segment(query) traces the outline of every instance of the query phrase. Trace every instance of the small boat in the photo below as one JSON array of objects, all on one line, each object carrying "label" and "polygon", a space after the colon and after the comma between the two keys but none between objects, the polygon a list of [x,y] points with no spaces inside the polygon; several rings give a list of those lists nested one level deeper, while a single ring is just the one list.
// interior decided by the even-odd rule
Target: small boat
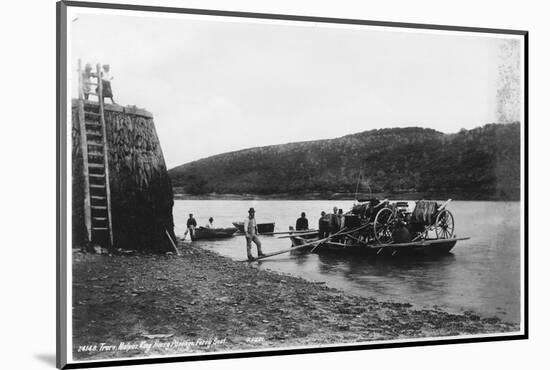
[{"label": "small boat", "polygon": [[214,239],[227,238],[232,237],[237,230],[238,229],[234,227],[224,228],[206,228],[201,226],[195,230],[194,240],[209,239]]},{"label": "small boat", "polygon": [[[272,233],[274,232],[275,224],[274,222],[270,223],[258,223],[257,226],[259,235],[260,234],[268,233]],[[244,222],[233,222],[232,224],[237,228],[239,232],[244,233]]]}]

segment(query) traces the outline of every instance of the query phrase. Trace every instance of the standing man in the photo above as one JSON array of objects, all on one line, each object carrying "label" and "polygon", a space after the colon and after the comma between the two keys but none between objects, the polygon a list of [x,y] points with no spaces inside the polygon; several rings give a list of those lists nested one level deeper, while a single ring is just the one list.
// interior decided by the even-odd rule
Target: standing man
[{"label": "standing man", "polygon": [[[338,209],[338,228],[337,233],[345,227],[345,217],[343,213],[343,209]],[[345,237],[343,236],[339,236],[338,239],[339,242],[342,243],[345,241]]]},{"label": "standing man", "polygon": [[192,213],[190,213],[187,222],[187,229],[184,234],[183,240],[185,240],[186,237],[189,232],[191,240],[192,241],[193,241],[195,236],[195,229],[197,225],[197,223],[195,219],[194,218]]},{"label": "standing man", "polygon": [[265,256],[261,249],[261,243],[258,236],[257,224],[255,218],[255,212],[254,208],[250,208],[248,212],[249,213],[248,217],[244,220],[244,230],[246,239],[247,255],[249,261],[255,260],[252,255],[251,248],[252,241],[256,244],[258,254],[258,258],[259,257]]},{"label": "standing man", "polygon": [[329,236],[330,226],[330,221],[328,216],[331,216],[325,213],[325,211],[321,211],[321,216],[319,220],[319,238],[321,239],[325,238]]},{"label": "standing man", "polygon": [[301,217],[296,220],[296,225],[295,229],[298,231],[304,230],[308,230],[309,228],[308,223],[308,219],[306,218],[306,214],[307,213],[303,212],[301,213]]},{"label": "standing man", "polygon": [[340,228],[340,224],[338,214],[338,208],[336,207],[333,208],[333,212],[334,213],[330,214],[330,233],[332,234],[338,232]]},{"label": "standing man", "polygon": [[89,95],[91,91],[91,87],[92,83],[91,78],[95,76],[95,75],[92,71],[92,67],[90,63],[86,63],[84,71],[82,73],[82,83],[84,99],[87,100],[89,99]]},{"label": "standing man", "polygon": [[[103,99],[108,98],[112,99],[111,100],[112,104],[116,104],[114,100],[113,95],[111,84],[111,81],[115,78],[111,75],[110,70],[110,65],[106,64],[103,64],[100,79],[101,79],[102,87]],[[98,89],[95,90],[98,91]]]},{"label": "standing man", "polygon": [[339,209],[338,212],[338,218],[339,226],[339,230],[343,229],[345,225],[345,217],[343,213],[343,209]]}]

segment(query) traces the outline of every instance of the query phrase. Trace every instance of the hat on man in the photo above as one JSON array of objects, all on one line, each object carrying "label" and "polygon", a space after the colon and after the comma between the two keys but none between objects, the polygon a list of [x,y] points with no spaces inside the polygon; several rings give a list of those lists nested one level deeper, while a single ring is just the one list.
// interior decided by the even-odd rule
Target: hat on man
[{"label": "hat on man", "polygon": [[255,212],[254,208],[251,207],[248,211],[250,213]]}]

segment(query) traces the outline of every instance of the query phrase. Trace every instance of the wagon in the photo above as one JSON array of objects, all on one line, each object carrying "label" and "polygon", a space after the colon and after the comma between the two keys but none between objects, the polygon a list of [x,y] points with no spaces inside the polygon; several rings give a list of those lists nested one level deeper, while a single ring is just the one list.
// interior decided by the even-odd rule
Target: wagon
[{"label": "wagon", "polygon": [[454,235],[454,218],[451,212],[446,208],[451,199],[440,205],[435,201],[419,200],[415,205],[414,209],[411,212],[409,202],[396,202],[392,203],[388,202],[377,212],[372,225],[372,230],[374,238],[380,243],[403,242],[430,239],[451,239]]},{"label": "wagon", "polygon": [[331,252],[383,255],[440,254],[448,253],[455,245],[457,241],[469,238],[456,238],[454,216],[447,208],[451,199],[441,204],[435,201],[421,200],[416,202],[402,201],[395,201],[371,199],[367,201],[357,203],[345,215],[344,228],[326,238],[311,241],[298,236],[290,238],[294,246],[312,246],[311,251],[318,253]]}]

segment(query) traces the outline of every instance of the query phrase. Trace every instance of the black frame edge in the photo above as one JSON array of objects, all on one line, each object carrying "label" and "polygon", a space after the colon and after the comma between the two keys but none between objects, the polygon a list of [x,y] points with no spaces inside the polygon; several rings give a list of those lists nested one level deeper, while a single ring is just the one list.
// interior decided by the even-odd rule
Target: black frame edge
[{"label": "black frame edge", "polygon": [[[93,368],[132,365],[183,362],[260,357],[352,351],[376,349],[415,347],[456,344],[481,343],[529,339],[529,291],[528,287],[529,275],[528,220],[529,202],[528,191],[529,187],[528,114],[529,105],[528,96],[528,73],[529,69],[528,38],[529,32],[525,30],[518,30],[409,23],[321,17],[230,11],[106,3],[59,0],[56,4],[56,25],[57,51],[56,72],[57,76],[56,113],[56,173],[57,177],[56,192],[57,203],[56,222],[57,231],[56,268],[57,301],[56,318],[57,325],[56,348],[56,366],[61,369]],[[65,141],[60,139],[66,137],[66,128],[67,116],[66,112],[67,96],[66,86],[67,70],[66,60],[67,54],[67,10],[69,6],[75,7],[141,11],[250,18],[341,24],[347,24],[435,30],[502,34],[523,36],[524,46],[524,186],[524,320],[523,334],[472,338],[434,339],[418,342],[361,344],[332,347],[324,347],[293,349],[279,349],[263,351],[213,354],[203,354],[187,356],[171,356],[155,358],[142,358],[119,360],[110,360],[94,362],[67,362],[67,338],[65,337],[67,321],[67,276],[66,199],[66,159],[67,150]]]},{"label": "black frame edge", "polygon": [[56,212],[56,329],[56,367],[60,369],[65,368],[67,364],[67,312],[66,308],[67,300],[67,265],[66,214],[66,160],[66,124],[66,111],[67,93],[66,89],[67,69],[67,46],[66,42],[67,30],[67,5],[61,1],[56,3],[56,112]]},{"label": "black frame edge", "polygon": [[301,354],[312,354],[323,353],[344,352],[364,350],[415,347],[419,347],[439,345],[460,344],[483,343],[527,339],[524,333],[517,335],[473,338],[447,339],[440,340],[436,339],[419,342],[389,343],[385,343],[331,347],[324,347],[293,349],[270,350],[255,352],[229,353],[204,355],[176,356],[153,358],[146,358],[118,360],[110,360],[94,362],[80,362],[68,364],[64,369],[69,369],[90,368],[120,366],[183,362],[189,362],[209,360],[236,359],[242,358],[257,357],[283,356]]},{"label": "black frame edge", "polygon": [[524,298],[523,306],[524,316],[523,329],[525,334],[525,338],[529,339],[529,221],[529,134],[529,32],[526,31],[523,37],[523,99],[524,141],[524,181],[523,185],[524,197],[523,201],[524,211],[524,221],[523,230],[524,234],[523,249],[524,267],[525,267],[523,280]]},{"label": "black frame edge", "polygon": [[396,22],[354,19],[350,18],[338,18],[281,14],[262,13],[235,11],[172,7],[154,6],[127,4],[118,4],[98,2],[89,2],[66,0],[61,0],[68,6],[76,7],[139,11],[169,13],[222,16],[245,18],[255,18],[277,20],[284,20],[310,22],[342,24],[348,24],[405,28],[469,32],[509,34],[525,35],[527,30],[518,30],[474,27],[416,23]]}]

